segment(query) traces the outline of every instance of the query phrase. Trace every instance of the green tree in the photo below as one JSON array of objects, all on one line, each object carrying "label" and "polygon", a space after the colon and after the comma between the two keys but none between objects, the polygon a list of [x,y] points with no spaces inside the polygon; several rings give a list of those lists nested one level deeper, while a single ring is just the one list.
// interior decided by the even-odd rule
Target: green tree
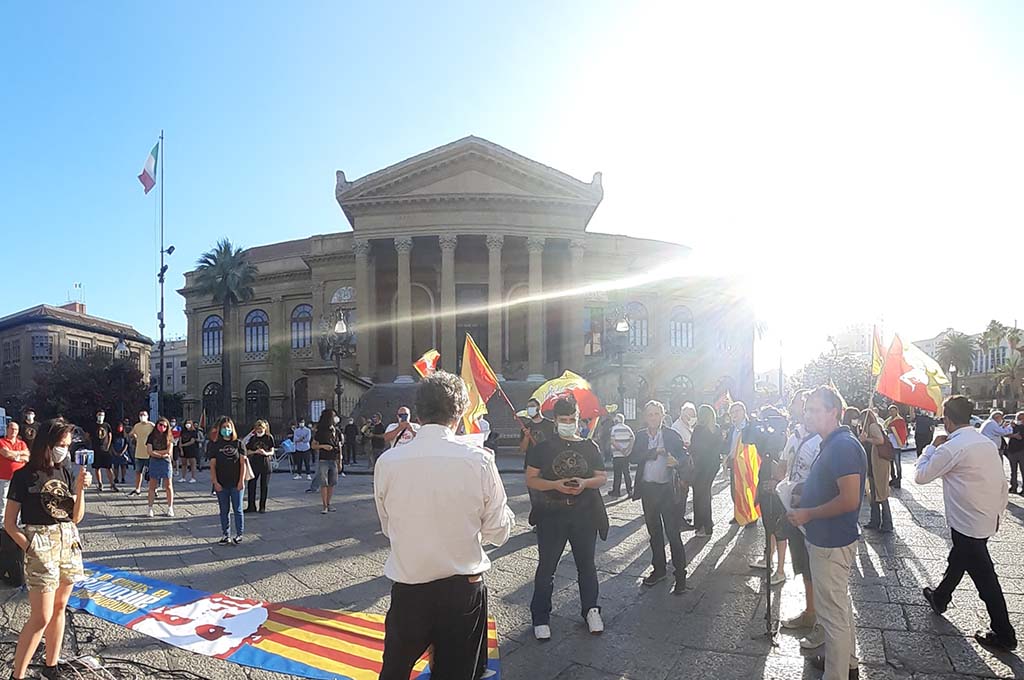
[{"label": "green tree", "polygon": [[1009,345],[1011,352],[1024,355],[1024,348],[1022,348],[1022,331],[1016,327],[1007,330],[1006,339]]},{"label": "green tree", "polygon": [[981,335],[977,343],[979,349],[981,349],[983,356],[983,360],[987,359],[990,349],[997,348],[1006,336],[1008,331],[1007,327],[995,320],[991,320],[985,330]]},{"label": "green tree", "polygon": [[[832,381],[849,404],[861,408],[866,408],[874,391],[875,377],[870,374],[871,363],[869,355],[840,355],[834,358],[830,353],[821,355],[804,366],[789,379],[788,393],[801,389],[812,389],[824,384],[828,384],[830,372]],[[876,396],[876,403],[882,401]]]},{"label": "green tree", "polygon": [[[945,372],[952,364],[957,370],[958,375],[964,375],[972,365],[976,346],[975,342],[969,335],[948,328],[944,338],[940,341],[936,358]],[[952,392],[957,393],[957,385],[952,385]]]},{"label": "green tree", "polygon": [[996,369],[995,373],[995,377],[1001,387],[1008,387],[1014,404],[1014,409],[1019,408],[1021,395],[1024,390],[1024,364],[1019,356],[1013,356],[1005,363]]},{"label": "green tree", "polygon": [[25,403],[32,406],[42,418],[47,418],[61,415],[79,425],[92,423],[96,410],[103,409],[111,416],[110,420],[122,417],[148,406],[148,391],[141,371],[132,361],[125,359],[110,360],[109,356],[95,351],[79,359],[63,358],[48,371],[38,375]]},{"label": "green tree", "polygon": [[224,323],[221,362],[221,392],[223,400],[223,414],[230,416],[232,411],[231,355],[236,348],[232,347],[232,339],[234,335],[229,329],[234,328],[232,316],[238,305],[252,298],[254,294],[252,286],[257,273],[257,268],[246,260],[242,249],[234,246],[227,238],[220,240],[213,249],[203,254],[197,262],[195,286],[198,293],[212,298],[214,302],[222,306]]}]

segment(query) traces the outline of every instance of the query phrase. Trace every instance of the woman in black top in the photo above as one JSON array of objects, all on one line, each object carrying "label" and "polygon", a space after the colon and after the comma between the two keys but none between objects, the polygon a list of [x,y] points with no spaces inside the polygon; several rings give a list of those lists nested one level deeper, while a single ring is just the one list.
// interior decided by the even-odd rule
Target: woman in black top
[{"label": "woman in black top", "polygon": [[180,442],[180,448],[182,459],[182,477],[186,472],[189,474],[188,483],[192,484],[196,482],[196,474],[198,462],[198,444],[197,431],[193,420],[186,420],[181,433]]},{"label": "woman in black top", "polygon": [[325,409],[318,422],[311,443],[311,449],[318,452],[319,456],[318,471],[322,504],[321,515],[336,511],[331,505],[333,494],[341,468],[341,449],[344,438],[338,426],[340,419],[333,409]]},{"label": "woman in black top", "polygon": [[211,477],[218,500],[223,538],[219,542],[225,545],[233,541],[229,536],[229,509],[234,519],[235,535],[233,542],[237,544],[241,543],[244,530],[244,519],[241,507],[241,496],[244,483],[244,472],[246,463],[244,448],[238,437],[233,421],[227,417],[220,417],[212,431],[207,450],[210,461]]},{"label": "woman in black top", "polygon": [[125,434],[124,425],[120,423],[116,426],[112,439],[111,446],[113,457],[113,474],[115,482],[120,483],[125,483],[125,477],[127,468],[129,464],[128,455],[129,447],[129,443]]},{"label": "woman in black top", "polygon": [[[18,639],[11,678],[22,680],[45,631],[47,635],[44,677],[57,677],[57,664],[64,635],[66,607],[75,581],[84,577],[80,540],[77,528],[85,513],[85,490],[91,483],[91,474],[81,465],[76,475],[70,461],[69,448],[74,427],[61,418],[41,423],[31,448],[29,463],[13,475],[5,511],[4,530],[25,553],[25,570],[31,613]],[[19,512],[25,526],[18,527]]]},{"label": "woman in black top", "polygon": [[698,407],[697,422],[691,438],[690,453],[694,463],[694,524],[697,537],[707,537],[713,535],[712,505],[712,487],[713,481],[721,464],[720,454],[723,443],[723,434],[717,423],[716,413],[711,406],[705,404]]},{"label": "woman in black top", "polygon": [[[274,455],[275,441],[270,432],[269,424],[264,420],[258,420],[255,424],[252,435],[248,439],[245,448],[247,457],[255,477],[248,482],[248,500],[245,512],[254,512],[265,513],[269,481],[271,472],[270,465],[270,457]],[[259,503],[258,510],[256,500],[257,481],[259,485]]]}]

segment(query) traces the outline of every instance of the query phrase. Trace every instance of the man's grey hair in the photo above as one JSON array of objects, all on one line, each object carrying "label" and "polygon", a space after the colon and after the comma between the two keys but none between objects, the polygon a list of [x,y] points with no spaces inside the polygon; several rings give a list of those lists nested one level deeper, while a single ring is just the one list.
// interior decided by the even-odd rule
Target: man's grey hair
[{"label": "man's grey hair", "polygon": [[667,413],[667,410],[665,406],[662,402],[655,400],[651,400],[646,403],[644,407],[644,411],[647,411],[649,409],[654,408],[660,411],[663,415]]},{"label": "man's grey hair", "polygon": [[448,425],[453,421],[463,416],[469,404],[469,398],[466,386],[461,377],[444,371],[437,371],[421,381],[417,390],[415,402],[415,409],[422,424],[433,424]]},{"label": "man's grey hair", "polygon": [[1004,413],[1002,411],[996,410],[991,412],[990,417],[991,419],[1000,418],[1004,417]]}]

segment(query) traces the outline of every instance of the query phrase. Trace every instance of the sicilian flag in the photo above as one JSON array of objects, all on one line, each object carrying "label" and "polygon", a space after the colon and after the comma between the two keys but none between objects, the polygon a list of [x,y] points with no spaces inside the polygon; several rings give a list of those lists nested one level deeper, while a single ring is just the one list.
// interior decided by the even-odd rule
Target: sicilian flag
[{"label": "sicilian flag", "polygon": [[144,188],[144,193],[148,194],[156,184],[157,162],[160,144],[155,144],[146,160],[142,171],[138,176],[139,181],[141,182]]},{"label": "sicilian flag", "polygon": [[579,410],[579,420],[588,421],[607,414],[606,409],[602,406],[591,385],[586,379],[571,371],[566,370],[560,377],[547,381],[535,390],[531,397],[539,403],[542,412],[550,411],[558,399],[571,396],[576,402]]},{"label": "sicilian flag", "polygon": [[466,434],[480,433],[478,422],[488,411],[486,403],[499,388],[498,381],[496,376],[469,333],[466,333],[461,372],[461,376],[465,383],[469,394],[469,405],[463,417],[464,429]]},{"label": "sicilian flag", "polygon": [[434,349],[430,349],[419,358],[412,366],[422,378],[428,377],[436,371],[440,356],[439,352]]},{"label": "sicilian flag", "polygon": [[899,335],[895,335],[886,355],[883,367],[876,385],[876,391],[897,403],[908,405],[940,415],[942,408],[942,386],[949,384],[949,380],[937,362],[911,343],[904,345]]},{"label": "sicilian flag", "polygon": [[872,346],[871,376],[879,376],[883,369],[885,354],[877,327],[873,329]]},{"label": "sicilian flag", "polygon": [[756,448],[753,444],[744,444],[740,435],[733,460],[733,488],[734,516],[739,526],[744,526],[758,520],[760,516],[759,506],[757,500],[757,492],[759,477],[760,458]]}]

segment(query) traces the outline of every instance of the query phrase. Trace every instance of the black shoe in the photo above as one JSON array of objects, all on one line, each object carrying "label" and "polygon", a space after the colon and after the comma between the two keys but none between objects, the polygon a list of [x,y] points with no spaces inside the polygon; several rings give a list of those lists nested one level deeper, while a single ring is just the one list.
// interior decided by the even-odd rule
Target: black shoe
[{"label": "black shoe", "polygon": [[1012,652],[1017,646],[1017,642],[1015,639],[1011,640],[1006,640],[999,638],[994,632],[990,631],[978,631],[974,634],[974,638],[981,646],[1001,652]]},{"label": "black shoe", "polygon": [[264,507],[262,507],[257,510],[258,514],[262,514],[266,513],[266,508]]},{"label": "black shoe", "polygon": [[54,666],[45,666],[41,672],[41,676],[47,680],[57,680],[61,677],[61,673],[58,664]]},{"label": "black shoe", "polygon": [[667,571],[663,570],[662,571],[654,570],[643,579],[643,586],[650,587],[658,583],[667,577]]},{"label": "black shoe", "polygon": [[224,535],[220,541],[219,540],[219,544],[223,545],[227,545],[229,544],[231,539],[230,539],[228,535]]},{"label": "black shoe", "polygon": [[680,579],[680,577],[676,577],[672,592],[673,596],[681,596],[685,594],[686,588],[686,577],[685,572]]},{"label": "black shoe", "polygon": [[254,513],[257,511],[255,507],[246,507],[244,511],[244,513],[248,514],[249,513]]},{"label": "black shoe", "polygon": [[943,615],[947,608],[947,604],[940,604],[937,600],[933,589],[926,586],[923,590],[923,595],[933,611],[937,615]]},{"label": "black shoe", "polygon": [[880,529],[880,525],[869,522],[862,525],[864,529],[872,530],[876,530],[876,531]]},{"label": "black shoe", "polygon": [[735,517],[731,519],[730,518],[729,524],[731,525],[735,525],[739,524]]},{"label": "black shoe", "polygon": [[610,498],[618,498],[621,494],[620,492],[614,491],[609,491],[606,495]]},{"label": "black shoe", "polygon": [[694,525],[690,521],[685,518],[683,518],[681,522],[681,526],[680,527],[682,531],[691,531],[695,529]]},{"label": "black shoe", "polygon": [[[811,658],[810,662],[812,667],[823,672],[825,668],[825,657],[818,655]],[[859,680],[859,668],[850,668],[848,677],[852,680]]]},{"label": "black shoe", "polygon": [[234,537],[233,542],[236,545],[240,545],[243,541],[243,540],[242,536],[238,536]]},{"label": "black shoe", "polygon": [[1014,486],[1010,486],[1009,491],[1008,493],[1013,494],[1017,494],[1019,493],[1016,487]]}]

